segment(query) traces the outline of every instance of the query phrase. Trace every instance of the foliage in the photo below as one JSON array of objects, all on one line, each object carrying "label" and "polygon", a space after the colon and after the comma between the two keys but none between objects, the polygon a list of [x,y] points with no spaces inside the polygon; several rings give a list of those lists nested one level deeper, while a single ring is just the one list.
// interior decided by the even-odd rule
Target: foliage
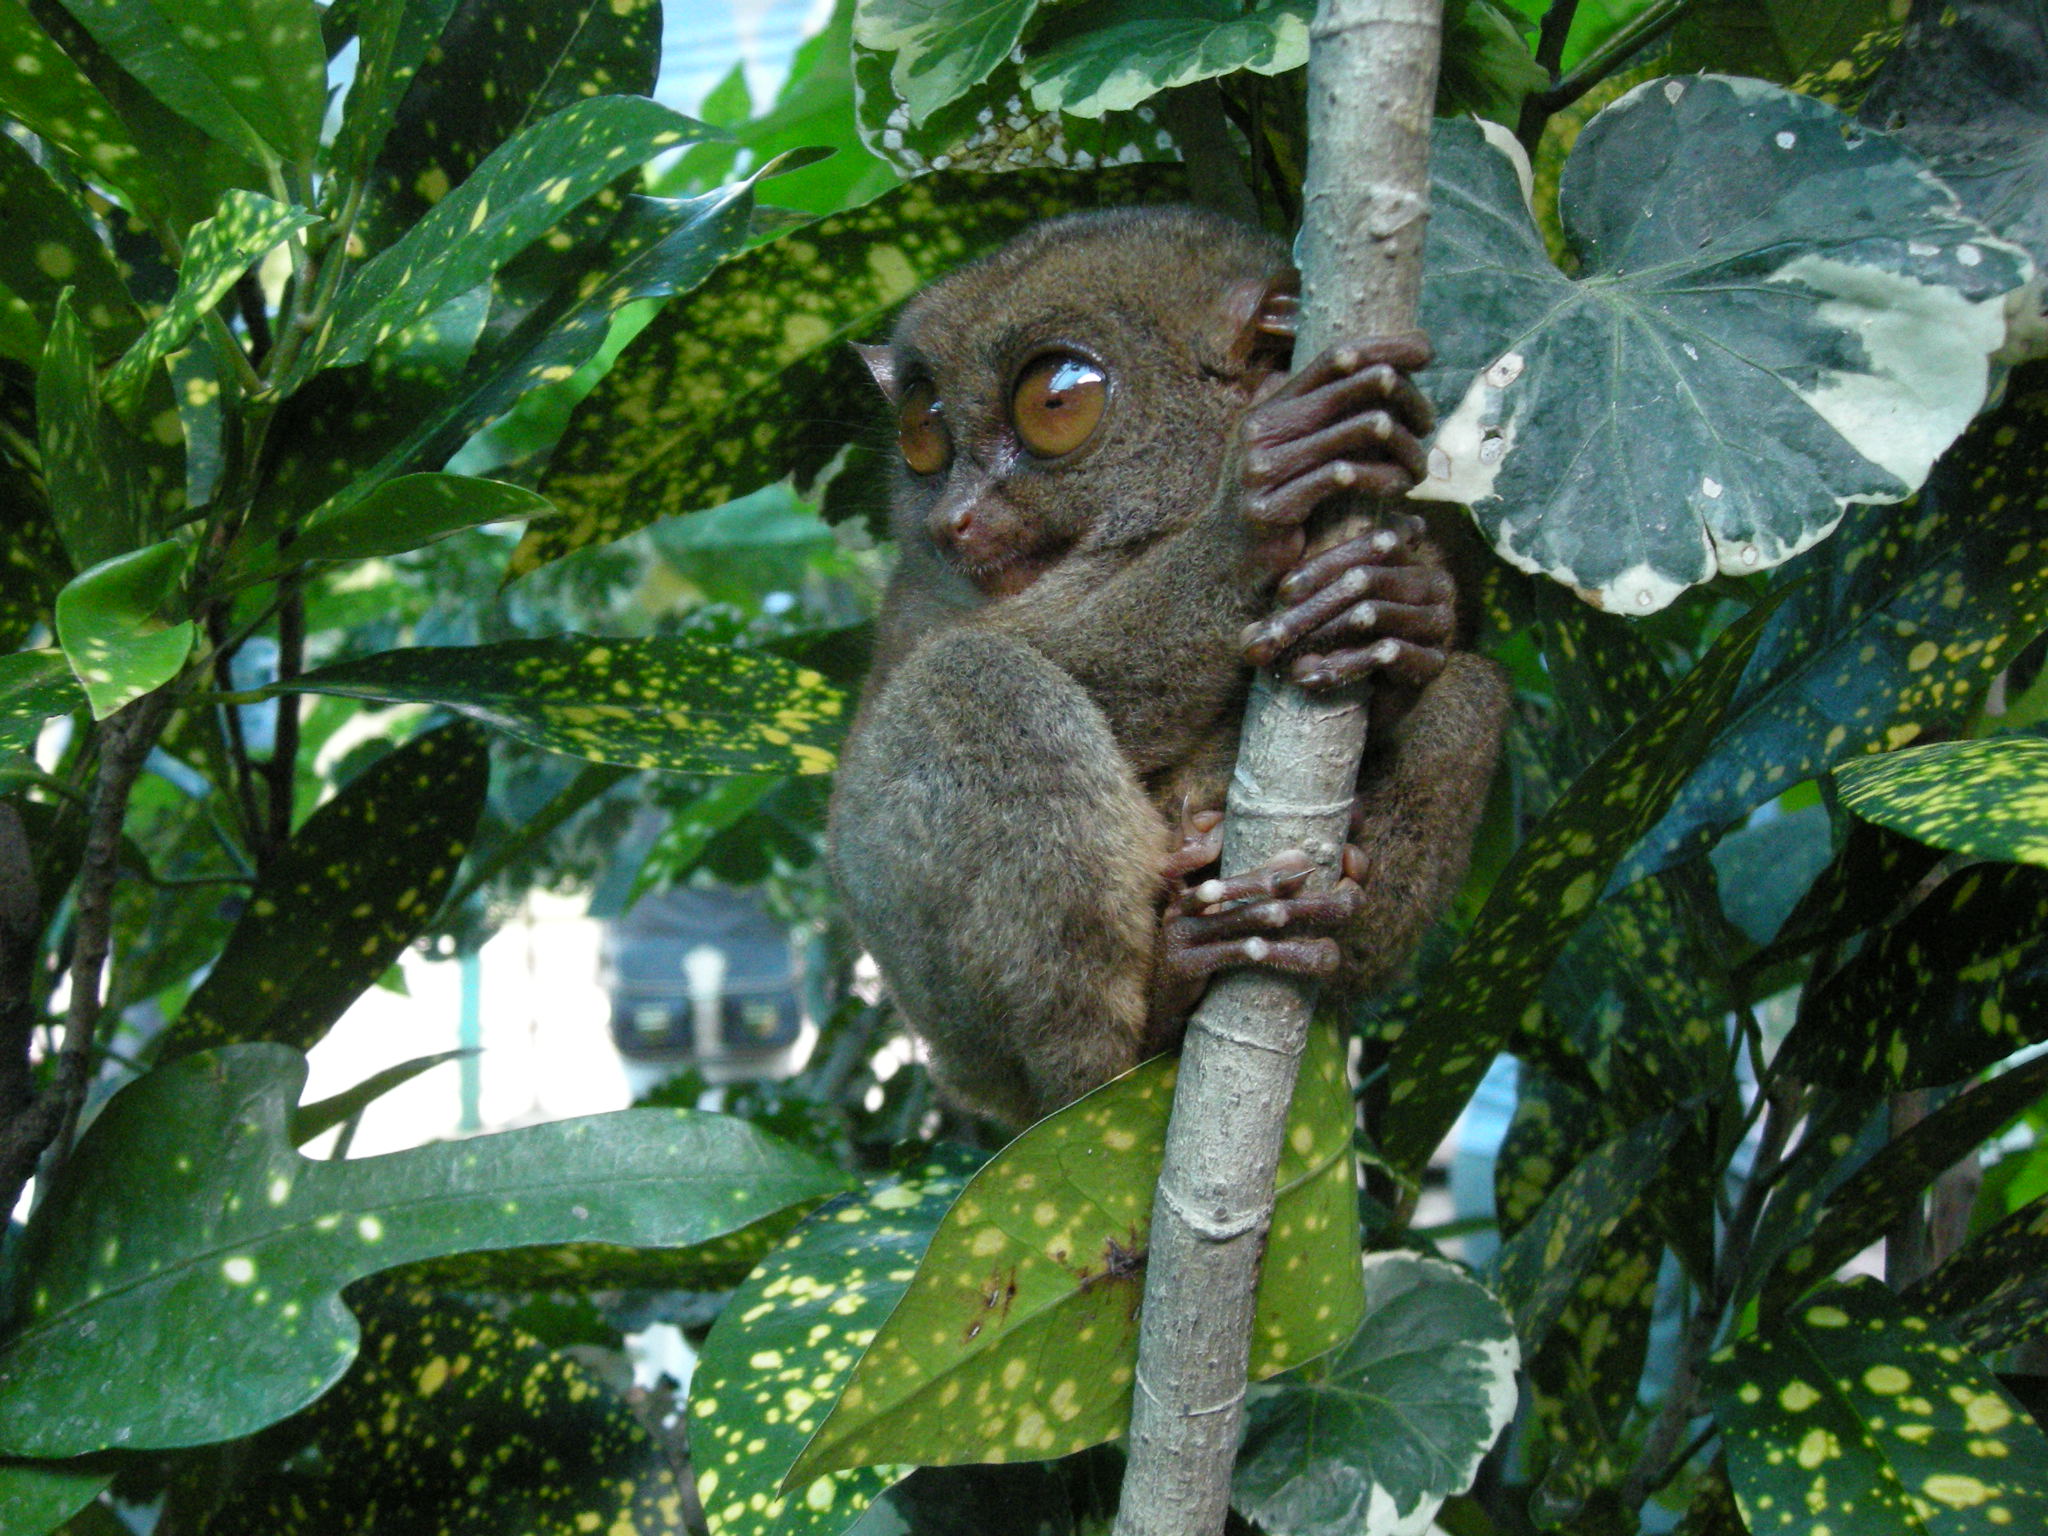
[{"label": "foliage", "polygon": [[[730,75],[691,120],[650,101],[664,19],[655,0],[0,0],[0,754],[0,1185],[37,1184],[0,1270],[0,1527],[104,1531],[115,1497],[154,1508],[158,1532],[677,1530],[747,1533],[1082,1531],[1113,1508],[1143,1236],[1172,1064],[1152,1063],[989,1156],[967,1148],[882,1008],[863,1002],[818,864],[828,777],[873,630],[882,493],[870,388],[843,342],[878,338],[911,291],[1050,211],[1236,190],[1279,228],[1299,211],[1304,2],[843,0],[770,103]],[[1805,1],[1750,3],[1454,3],[1439,106],[1494,120],[1439,126],[1428,304],[1441,474],[1509,555],[1478,572],[1486,632],[1518,686],[1505,781],[1454,929],[1357,1031],[1368,1185],[1357,1189],[1342,1036],[1318,1034],[1268,1251],[1238,1510],[1266,1533],[1512,1531],[2017,1529],[2039,1521],[2048,1465],[2024,1370],[2048,1329],[2048,1068],[2035,1058],[2047,929],[2038,753],[2048,601],[2039,313],[2044,36],[2026,0]],[[302,1057],[408,945],[473,946],[524,889],[596,887],[598,902],[708,880],[764,886],[776,913],[817,929],[816,1054],[794,1078],[719,1089],[686,1072],[637,1110],[351,1161],[298,1150],[436,1060],[411,1049],[328,1101],[301,1105]],[[1431,1246],[1415,1215],[1430,1156],[1501,1048],[1521,1060],[1520,1099],[1495,1169],[1501,1248],[1479,1283],[1424,1253],[1372,1253],[1360,1323],[1355,1214],[1379,1249]],[[686,1388],[618,1375],[623,1337],[658,1319],[702,1347]],[[1944,1216],[1970,1158],[1997,1157],[1973,1214]],[[1885,1236],[1885,1282],[1834,1278]],[[1645,618],[1599,615],[1536,568]],[[1527,198],[1505,128],[1544,170]],[[1515,1385],[1530,1411],[1493,1453]]]}]

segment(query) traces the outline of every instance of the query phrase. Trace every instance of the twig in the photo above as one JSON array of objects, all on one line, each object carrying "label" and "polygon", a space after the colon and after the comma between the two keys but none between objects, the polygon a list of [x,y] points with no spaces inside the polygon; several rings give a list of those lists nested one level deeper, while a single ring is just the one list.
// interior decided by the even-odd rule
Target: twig
[{"label": "twig", "polygon": [[[267,791],[268,826],[264,862],[280,853],[290,841],[295,797],[301,701],[295,692],[281,691],[275,699],[276,711],[272,752],[265,769]],[[279,609],[277,682],[282,686],[296,679],[302,671],[305,637],[304,594],[296,580],[287,580],[288,590]]]},{"label": "twig", "polygon": [[1525,115],[1532,101],[1546,117],[1570,106],[1683,16],[1696,0],[1657,0],[1584,58],[1579,65],[1552,88],[1525,100]]},{"label": "twig", "polygon": [[[1580,0],[1553,0],[1541,23],[1534,60],[1544,71],[1554,89],[1560,75],[1562,59],[1571,26]],[[1538,95],[1534,94],[1524,100],[1517,128],[1517,138],[1532,155],[1549,112],[1537,104]]]}]

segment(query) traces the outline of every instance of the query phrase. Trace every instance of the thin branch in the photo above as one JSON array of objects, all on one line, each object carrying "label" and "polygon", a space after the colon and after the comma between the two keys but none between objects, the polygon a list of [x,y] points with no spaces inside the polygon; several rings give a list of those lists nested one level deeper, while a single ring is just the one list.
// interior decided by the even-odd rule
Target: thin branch
[{"label": "thin branch", "polygon": [[[1580,0],[1553,0],[1541,23],[1535,61],[1543,70],[1554,88],[1559,78],[1563,54]],[[1548,116],[1548,110],[1538,105],[1538,96],[1533,94],[1524,100],[1516,135],[1525,149],[1533,153]]]},{"label": "thin branch", "polygon": [[[280,854],[290,841],[295,798],[301,700],[295,691],[277,695],[272,754],[265,769],[269,818],[265,843],[266,859]],[[303,670],[305,615],[303,590],[292,580],[279,612],[278,684],[283,685],[295,680]]]},{"label": "thin branch", "polygon": [[1541,112],[1547,116],[1570,106],[1673,25],[1694,4],[1696,0],[1657,0],[1582,60],[1577,67],[1550,89],[1527,100],[1539,103]]},{"label": "thin branch", "polygon": [[[1213,983],[1189,1024],[1152,1216],[1129,1444],[1116,1536],[1208,1536],[1223,1531],[1243,1408],[1258,1263],[1271,1218],[1278,1153],[1314,1002],[1314,984],[1272,973],[1238,970]],[[1310,157],[1299,252],[1304,284],[1295,356],[1310,359],[1342,337],[1413,330],[1420,287],[1420,256],[1428,209],[1427,156],[1441,29],[1441,0],[1323,0],[1311,29],[1308,96]],[[1332,881],[1347,828],[1366,731],[1366,697],[1307,696],[1263,671],[1255,678],[1228,804],[1221,868],[1226,875],[1249,870],[1287,848],[1305,849]]]},{"label": "thin branch", "polygon": [[53,1076],[35,1102],[0,1130],[0,1208],[11,1210],[46,1148],[66,1145],[90,1079],[94,1044],[103,1005],[102,979],[111,939],[113,889],[118,869],[121,831],[132,787],[167,718],[171,701],[168,687],[136,700],[101,725],[100,763],[74,902],[70,1004]]}]

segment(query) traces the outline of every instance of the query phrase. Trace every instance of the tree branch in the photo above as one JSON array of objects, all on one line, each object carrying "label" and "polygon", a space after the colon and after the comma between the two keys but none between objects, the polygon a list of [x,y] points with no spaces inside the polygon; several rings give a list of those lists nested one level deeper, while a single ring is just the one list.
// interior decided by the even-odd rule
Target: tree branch
[{"label": "tree branch", "polygon": [[[1258,1263],[1272,1212],[1278,1152],[1314,1000],[1314,987],[1279,975],[1237,970],[1214,983],[1189,1026],[1152,1221],[1127,1470],[1115,1536],[1208,1536],[1223,1529],[1242,1414]],[[1343,337],[1411,330],[1416,323],[1428,202],[1427,155],[1441,28],[1441,0],[1323,0],[1311,32],[1308,97],[1310,154],[1299,252],[1305,280],[1296,357],[1307,361]],[[1318,862],[1322,883],[1333,883],[1348,823],[1366,727],[1365,695],[1309,697],[1262,672],[1254,684],[1229,801],[1222,865],[1225,874],[1247,871],[1287,848],[1303,848]]]}]

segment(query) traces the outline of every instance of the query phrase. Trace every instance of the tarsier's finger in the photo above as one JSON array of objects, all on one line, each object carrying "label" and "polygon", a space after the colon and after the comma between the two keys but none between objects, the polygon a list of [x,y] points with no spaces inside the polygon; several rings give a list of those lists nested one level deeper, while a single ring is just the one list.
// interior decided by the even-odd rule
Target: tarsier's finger
[{"label": "tarsier's finger", "polygon": [[1427,456],[1419,438],[1406,426],[1384,410],[1369,410],[1340,420],[1309,435],[1261,441],[1255,436],[1245,458],[1243,476],[1246,487],[1254,492],[1269,491],[1313,471],[1319,465],[1348,459],[1368,462],[1384,460],[1405,469],[1415,484],[1427,474]]},{"label": "tarsier's finger", "polygon": [[1228,877],[1220,877],[1203,882],[1186,893],[1186,900],[1193,905],[1212,908],[1222,904],[1255,900],[1291,893],[1317,868],[1307,854],[1298,850],[1286,850],[1256,869]]},{"label": "tarsier's finger", "polygon": [[1380,677],[1415,687],[1424,686],[1442,672],[1446,657],[1441,650],[1398,639],[1384,638],[1367,647],[1324,654],[1307,653],[1292,660],[1287,671],[1291,681],[1308,690],[1347,685],[1369,677]]},{"label": "tarsier's finger", "polygon": [[1441,605],[1409,605],[1370,600],[1342,611],[1300,641],[1303,651],[1328,655],[1343,649],[1357,648],[1381,638],[1398,639],[1441,652],[1450,640],[1454,625],[1452,611]]},{"label": "tarsier's finger", "polygon": [[1178,950],[1169,963],[1176,975],[1191,980],[1205,978],[1227,968],[1254,966],[1307,977],[1326,978],[1336,973],[1341,957],[1337,943],[1332,939],[1280,940],[1253,937]]},{"label": "tarsier's finger", "polygon": [[1299,300],[1296,295],[1282,292],[1268,293],[1255,320],[1258,329],[1262,334],[1294,340],[1298,331]]},{"label": "tarsier's finger", "polygon": [[1333,346],[1298,368],[1288,377],[1274,398],[1308,394],[1340,379],[1351,377],[1380,366],[1410,372],[1426,367],[1434,353],[1426,334],[1418,331],[1363,338]]},{"label": "tarsier's finger", "polygon": [[[1441,580],[1432,580],[1427,590],[1432,594],[1440,592],[1447,601],[1455,592],[1446,572],[1417,562],[1417,546],[1424,528],[1421,518],[1395,512],[1385,526],[1303,558],[1280,585],[1277,596],[1281,602],[1297,602],[1330,583],[1355,566],[1368,565],[1407,572],[1426,573]],[[1388,590],[1383,594],[1404,602],[1428,600],[1415,590]]]},{"label": "tarsier's finger", "polygon": [[1326,465],[1261,495],[1253,495],[1246,503],[1246,515],[1255,523],[1274,527],[1301,523],[1330,497],[1357,490],[1381,499],[1395,499],[1405,494],[1418,479],[1403,465],[1385,461],[1340,460]]},{"label": "tarsier's finger", "polygon": [[1184,811],[1182,821],[1182,841],[1179,847],[1168,855],[1163,872],[1167,880],[1178,881],[1191,873],[1216,862],[1221,852],[1223,815],[1219,810],[1188,813]]},{"label": "tarsier's finger", "polygon": [[1240,639],[1249,663],[1262,666],[1304,641],[1325,650],[1382,632],[1427,644],[1447,644],[1455,624],[1453,595],[1444,574],[1424,567],[1354,565],[1320,588],[1294,586],[1292,578],[1281,584],[1280,595],[1288,605],[1242,631]]},{"label": "tarsier's finger", "polygon": [[1298,373],[1259,402],[1245,426],[1248,441],[1258,443],[1301,439],[1333,424],[1375,410],[1383,411],[1415,435],[1425,436],[1435,429],[1436,415],[1431,402],[1398,367],[1377,361],[1353,373],[1340,373],[1309,388],[1298,387],[1305,376]]},{"label": "tarsier's finger", "polygon": [[1177,919],[1178,935],[1186,944],[1195,945],[1264,933],[1277,934],[1287,930],[1340,928],[1356,916],[1363,899],[1358,886],[1342,882],[1328,891],[1247,903],[1203,915],[1185,915]]}]

